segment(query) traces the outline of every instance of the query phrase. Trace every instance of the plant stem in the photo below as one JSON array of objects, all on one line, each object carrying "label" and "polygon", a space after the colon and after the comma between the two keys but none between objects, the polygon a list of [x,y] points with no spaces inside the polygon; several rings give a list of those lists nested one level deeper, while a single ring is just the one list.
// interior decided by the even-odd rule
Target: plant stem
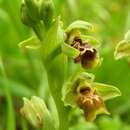
[{"label": "plant stem", "polygon": [[49,76],[49,82],[50,90],[56,105],[59,119],[59,129],[57,130],[68,130],[69,129],[68,118],[68,113],[69,109],[68,108],[64,106],[63,102],[61,100],[61,90],[56,89],[56,88],[60,88],[62,87],[57,84],[58,81],[54,81],[56,80],[52,78],[54,77]]},{"label": "plant stem", "polygon": [[15,114],[14,112],[12,99],[9,88],[8,86],[9,86],[8,80],[5,72],[4,67],[1,56],[0,58],[0,69],[3,76],[5,80],[4,88],[7,102],[7,110],[8,108],[7,113],[8,114],[7,121],[7,130],[16,130]]},{"label": "plant stem", "polygon": [[28,130],[27,124],[25,120],[23,119],[21,119],[22,125],[22,130]]}]

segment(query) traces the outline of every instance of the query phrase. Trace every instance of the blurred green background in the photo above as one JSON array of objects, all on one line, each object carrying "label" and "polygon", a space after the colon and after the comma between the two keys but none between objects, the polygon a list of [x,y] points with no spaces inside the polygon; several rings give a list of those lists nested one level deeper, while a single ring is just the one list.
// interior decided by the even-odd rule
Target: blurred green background
[{"label": "blurred green background", "polygon": [[[60,15],[64,23],[65,27],[66,27],[73,21],[78,19],[87,21],[93,23],[95,28],[92,33],[95,37],[101,41],[102,45],[100,49],[101,54],[104,59],[102,65],[98,68],[91,71],[96,75],[96,81],[100,82],[114,85],[120,89],[122,93],[122,96],[108,102],[107,103],[108,108],[111,113],[111,116],[99,116],[94,123],[86,123],[82,118],[78,120],[80,122],[77,126],[72,119],[72,125],[74,122],[74,127],[70,128],[73,130],[130,130],[130,64],[128,60],[124,59],[117,61],[114,58],[114,49],[116,45],[123,37],[125,33],[130,27],[130,0],[54,0],[56,8],[56,15]],[[22,50],[18,47],[18,43],[23,40],[27,38],[33,34],[32,30],[23,25],[20,19],[20,8],[21,0],[0,0],[0,50],[1,64],[3,61],[4,69],[4,75],[0,70],[0,130],[5,130],[7,122],[7,112],[8,107],[6,99],[6,89],[10,93],[15,111],[15,115],[17,127],[17,130],[21,130],[25,128],[24,125],[30,126],[23,121],[19,113],[19,108],[22,102],[21,98],[24,96],[29,97],[32,95],[37,95],[43,97],[47,99],[45,88],[46,84],[46,78],[45,74],[41,74],[41,66],[38,55],[33,51]]]}]

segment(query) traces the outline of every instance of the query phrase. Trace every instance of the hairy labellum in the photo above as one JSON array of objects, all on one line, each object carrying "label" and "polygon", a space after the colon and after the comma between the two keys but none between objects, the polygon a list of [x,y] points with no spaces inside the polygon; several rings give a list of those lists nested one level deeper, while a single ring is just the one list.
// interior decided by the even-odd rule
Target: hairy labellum
[{"label": "hairy labellum", "polygon": [[83,40],[79,38],[81,37],[76,36],[78,37],[75,37],[72,44],[70,45],[73,47],[79,50],[80,51],[80,55],[74,59],[74,62],[77,63],[81,63],[84,68],[89,69],[87,68],[92,68],[94,64],[95,60],[97,57],[97,53],[96,49],[90,46],[89,43],[85,43],[87,42],[83,43],[82,41]]},{"label": "hairy labellum", "polygon": [[[79,96],[77,98],[76,102],[78,106],[82,109],[83,109],[85,117],[87,121],[92,121],[96,118],[96,114],[98,114],[97,111],[101,109],[99,108],[103,108],[105,110],[105,105],[102,99],[98,93],[94,90],[93,90],[89,87],[85,87],[87,88],[81,88]],[[105,112],[104,110],[104,113],[108,111],[106,110]]]}]

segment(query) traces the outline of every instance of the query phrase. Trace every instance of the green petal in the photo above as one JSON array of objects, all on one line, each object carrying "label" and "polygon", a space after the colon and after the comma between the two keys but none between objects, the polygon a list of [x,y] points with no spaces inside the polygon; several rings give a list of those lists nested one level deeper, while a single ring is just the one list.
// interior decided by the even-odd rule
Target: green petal
[{"label": "green petal", "polygon": [[93,82],[95,78],[95,77],[92,73],[82,72],[79,76],[78,78],[82,80],[84,80],[88,82]]},{"label": "green petal", "polygon": [[127,40],[124,40],[120,41],[116,47],[114,54],[115,59],[117,59],[118,61],[118,59],[130,56],[130,42],[125,41]]},{"label": "green petal", "polygon": [[36,37],[32,37],[28,39],[23,41],[18,44],[19,46],[19,47],[23,48],[32,49],[36,49],[40,48],[41,44],[40,40]]},{"label": "green petal", "polygon": [[104,100],[108,100],[114,98],[118,96],[121,96],[121,93],[119,89],[111,85],[104,84],[100,83],[92,82],[94,83],[91,83],[93,87],[98,91],[96,92],[100,92],[99,93],[103,99]]},{"label": "green petal", "polygon": [[127,30],[129,31],[125,34],[124,38],[126,41],[130,41],[130,30]]},{"label": "green petal", "polygon": [[64,42],[61,46],[62,50],[63,53],[69,57],[74,58],[76,58],[78,55],[79,57],[80,51],[76,49],[73,47],[72,47],[69,45],[65,43]]},{"label": "green petal", "polygon": [[75,103],[77,96],[77,92],[74,92],[74,91],[76,87],[70,82],[66,83],[63,87],[62,92],[62,99],[65,105],[69,105],[73,107],[76,106],[76,101]]},{"label": "green petal", "polygon": [[95,37],[87,35],[81,35],[82,40],[85,42],[86,42],[95,47],[100,47],[101,44]]},{"label": "green petal", "polygon": [[69,25],[65,31],[65,32],[69,33],[70,32],[74,29],[80,29],[91,30],[93,27],[94,26],[90,23],[84,21],[78,20]]}]

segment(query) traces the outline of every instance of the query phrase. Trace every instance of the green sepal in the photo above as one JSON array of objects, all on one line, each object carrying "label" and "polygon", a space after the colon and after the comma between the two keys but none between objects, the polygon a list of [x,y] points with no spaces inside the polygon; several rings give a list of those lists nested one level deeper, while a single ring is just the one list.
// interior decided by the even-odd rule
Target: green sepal
[{"label": "green sepal", "polygon": [[121,96],[121,92],[120,91],[117,87],[114,86],[101,83],[98,83],[94,82],[90,84],[92,85],[95,90],[96,88],[96,91],[100,94],[104,101],[111,99],[116,97]]},{"label": "green sepal", "polygon": [[125,57],[129,57],[130,55],[130,42],[126,41],[127,40],[123,40],[119,42],[116,47],[114,54],[115,59],[117,60]]},{"label": "green sepal", "polygon": [[65,31],[66,33],[70,33],[72,30],[77,29],[91,30],[92,30],[93,26],[91,23],[79,20],[78,20],[74,22],[67,27]]},{"label": "green sepal", "polygon": [[18,44],[18,46],[22,48],[33,49],[37,49],[41,47],[41,43],[39,39],[36,37],[34,36],[30,38],[23,41]]},{"label": "green sepal", "polygon": [[62,43],[61,46],[62,52],[66,55],[71,58],[75,58],[79,56],[80,52],[80,51],[74,48],[68,44],[64,43]]}]

